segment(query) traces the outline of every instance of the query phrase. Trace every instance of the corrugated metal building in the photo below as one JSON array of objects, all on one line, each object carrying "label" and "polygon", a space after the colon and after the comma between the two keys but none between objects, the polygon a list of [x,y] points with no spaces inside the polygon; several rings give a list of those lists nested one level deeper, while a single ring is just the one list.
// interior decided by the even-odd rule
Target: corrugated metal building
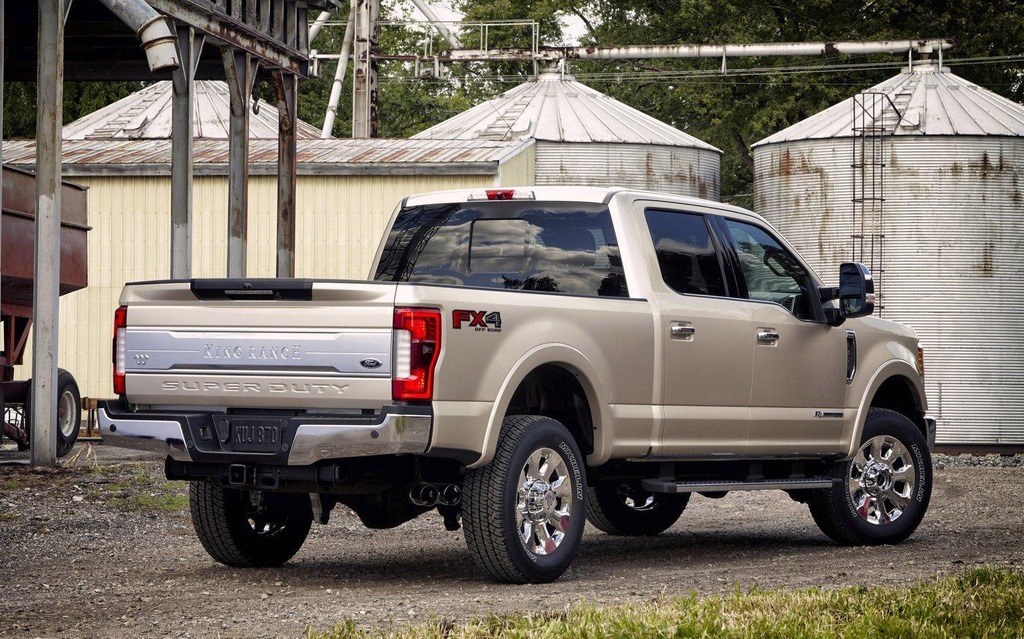
[{"label": "corrugated metal building", "polygon": [[[73,372],[85,397],[110,396],[112,315],[124,282],[168,277],[170,257],[170,83],[159,83],[65,127],[63,149],[64,177],[88,188],[89,236],[89,288],[60,298],[60,366]],[[320,140],[318,130],[304,122],[299,126],[297,200],[296,276],[341,279],[366,277],[378,242],[397,203],[412,192],[532,184],[534,170],[533,141]],[[227,206],[227,88],[222,82],[197,83],[194,199],[193,208],[193,277],[225,277],[226,270]],[[277,110],[264,103],[251,123],[247,274],[272,278],[275,269],[276,207]],[[3,146],[4,164],[32,169],[35,159],[34,141],[8,141]]]},{"label": "corrugated metal building", "polygon": [[427,140],[536,140],[536,185],[566,184],[626,187],[661,191],[718,200],[720,196],[720,150],[702,141],[576,81],[570,76],[551,70],[540,73],[539,77],[416,135],[412,139]]},{"label": "corrugated metal building", "polygon": [[[932,413],[938,418],[939,443],[1024,446],[1024,351],[1019,342],[1024,330],[1024,280],[1019,274],[1024,248],[1024,107],[925,62],[866,91],[888,98],[874,122],[864,119],[865,97],[847,100],[755,144],[755,207],[790,239],[826,281],[836,281],[838,264],[852,257],[855,241],[875,244],[875,273],[882,292],[880,315],[913,326],[925,346],[926,384]],[[874,145],[874,161],[858,134],[873,127],[888,129]],[[859,210],[877,208],[864,227],[854,223],[854,198]],[[857,261],[869,261],[862,252]],[[870,179],[872,163],[877,174]]]}]

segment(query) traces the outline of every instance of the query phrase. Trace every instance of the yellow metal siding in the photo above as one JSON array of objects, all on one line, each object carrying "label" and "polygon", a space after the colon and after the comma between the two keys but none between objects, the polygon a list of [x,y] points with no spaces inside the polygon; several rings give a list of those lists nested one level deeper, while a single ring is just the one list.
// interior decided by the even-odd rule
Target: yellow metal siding
[{"label": "yellow metal siding", "polygon": [[536,184],[536,145],[531,145],[514,157],[502,163],[499,168],[499,173],[496,186],[531,186]]},{"label": "yellow metal siding", "polygon": [[[112,317],[125,282],[167,278],[169,273],[170,179],[165,177],[114,177],[76,177],[73,181],[88,187],[89,237],[89,288],[60,297],[59,365],[73,373],[84,397],[110,397]],[[367,276],[376,248],[395,206],[410,193],[492,186],[496,178],[486,175],[424,176],[299,176],[297,187],[297,238],[296,275],[301,278],[362,279]],[[193,185],[193,277],[224,277],[226,272],[227,184],[225,177],[195,177]],[[250,276],[273,277],[276,271],[276,213],[277,185],[275,176],[250,177],[247,269]],[[503,164],[500,176],[521,185],[519,157]],[[28,379],[31,366],[21,366],[16,372],[17,379]],[[27,349],[25,363],[31,364],[31,348]]]}]

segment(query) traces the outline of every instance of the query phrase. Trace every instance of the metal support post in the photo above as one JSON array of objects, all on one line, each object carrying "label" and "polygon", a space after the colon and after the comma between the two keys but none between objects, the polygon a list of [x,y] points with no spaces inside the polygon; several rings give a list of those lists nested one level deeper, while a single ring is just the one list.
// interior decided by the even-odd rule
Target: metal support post
[{"label": "metal support post", "polygon": [[249,106],[258,63],[250,54],[225,47],[222,52],[226,79],[230,94],[229,154],[228,184],[229,188],[227,277],[246,277],[247,239],[249,118]]},{"label": "metal support post", "polygon": [[64,0],[39,0],[37,83],[37,124],[35,250],[33,305],[34,310],[32,394],[30,407],[32,418],[31,462],[33,466],[56,465],[56,445],[57,399],[56,395],[58,338],[57,328],[59,284],[61,212],[61,143],[64,35]]},{"label": "metal support post", "polygon": [[377,89],[377,61],[373,56],[377,51],[377,18],[379,11],[379,0],[354,0],[356,4],[356,34],[353,53],[354,74],[353,87],[353,117],[352,138],[371,138],[377,136],[377,111],[376,107]]},{"label": "metal support post", "polygon": [[278,192],[277,256],[276,273],[277,277],[295,277],[295,268],[297,142],[296,128],[297,112],[297,76],[276,70],[273,75],[279,114]]},{"label": "metal support post", "polygon": [[172,74],[172,134],[171,237],[170,276],[176,279],[186,279],[191,277],[191,249],[193,194],[193,128],[195,85],[195,74],[206,36],[196,34],[194,28],[178,26],[176,30],[181,64]]}]

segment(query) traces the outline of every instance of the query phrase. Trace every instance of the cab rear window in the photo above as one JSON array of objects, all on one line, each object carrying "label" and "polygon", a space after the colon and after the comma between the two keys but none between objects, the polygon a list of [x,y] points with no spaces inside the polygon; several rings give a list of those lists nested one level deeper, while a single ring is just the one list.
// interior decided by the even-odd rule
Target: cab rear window
[{"label": "cab rear window", "polygon": [[591,203],[516,201],[493,202],[489,201],[407,207],[401,210],[390,233],[374,278],[378,281],[407,282],[594,296],[629,297],[616,238],[607,207]]}]

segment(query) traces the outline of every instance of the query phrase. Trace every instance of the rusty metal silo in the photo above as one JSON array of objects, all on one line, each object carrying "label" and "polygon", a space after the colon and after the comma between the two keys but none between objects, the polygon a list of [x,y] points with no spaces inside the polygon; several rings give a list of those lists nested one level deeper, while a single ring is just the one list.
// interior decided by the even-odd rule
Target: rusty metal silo
[{"label": "rusty metal silo", "polygon": [[1024,440],[1024,351],[1019,342],[1024,330],[1024,278],[1019,276],[1024,244],[1024,108],[926,61],[860,94],[754,144],[755,207],[793,243],[827,283],[835,280],[841,260],[871,261],[881,293],[878,315],[913,326],[925,347],[926,383],[931,412],[938,420],[939,444],[1021,447]]}]

